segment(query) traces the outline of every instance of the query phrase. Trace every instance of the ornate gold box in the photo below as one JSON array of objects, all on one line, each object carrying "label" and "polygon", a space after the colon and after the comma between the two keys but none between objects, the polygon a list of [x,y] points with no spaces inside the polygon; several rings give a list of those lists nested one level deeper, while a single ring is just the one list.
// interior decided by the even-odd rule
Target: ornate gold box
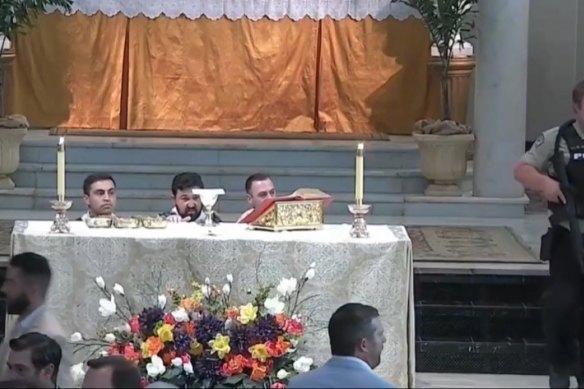
[{"label": "ornate gold box", "polygon": [[255,220],[249,224],[252,228],[271,231],[306,230],[320,229],[324,223],[324,204],[323,200],[313,200],[304,199],[300,200],[276,201],[264,212]]}]

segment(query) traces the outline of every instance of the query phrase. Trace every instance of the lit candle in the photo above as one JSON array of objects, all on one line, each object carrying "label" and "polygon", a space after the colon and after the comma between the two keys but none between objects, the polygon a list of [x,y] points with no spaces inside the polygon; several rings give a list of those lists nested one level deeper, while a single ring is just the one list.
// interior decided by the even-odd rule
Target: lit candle
[{"label": "lit candle", "polygon": [[57,152],[57,193],[59,201],[65,201],[65,154],[64,137],[60,137]]},{"label": "lit candle", "polygon": [[359,143],[357,148],[356,159],[355,185],[355,203],[359,206],[363,204],[363,166],[364,168],[363,159],[363,155],[364,147],[363,143]]}]

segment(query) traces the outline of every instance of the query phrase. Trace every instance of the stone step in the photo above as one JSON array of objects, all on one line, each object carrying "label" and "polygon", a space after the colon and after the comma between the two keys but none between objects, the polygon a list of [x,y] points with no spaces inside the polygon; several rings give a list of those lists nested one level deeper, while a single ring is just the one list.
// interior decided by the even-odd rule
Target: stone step
[{"label": "stone step", "polygon": [[[235,165],[237,166],[179,166],[140,164],[127,165],[111,164],[69,164],[66,168],[67,173],[66,180],[67,188],[81,188],[83,181],[88,174],[99,173],[111,174],[115,179],[120,189],[151,189],[170,190],[171,182],[176,173],[194,171],[202,175],[206,188],[222,188],[228,191],[241,191],[248,176],[256,172],[253,167]],[[272,176],[280,193],[289,193],[300,187],[314,186],[328,193],[346,192],[354,186],[355,171],[351,168],[333,168],[314,166],[316,167],[265,167],[261,171]],[[366,192],[386,194],[397,193],[423,193],[427,184],[419,169],[366,169],[364,173]],[[12,178],[18,187],[54,188],[56,184],[56,164],[23,162]],[[465,190],[469,190],[472,184],[472,171],[470,168],[466,180],[461,184]]]},{"label": "stone step", "polygon": [[[205,166],[245,166],[261,168],[272,167],[303,167],[354,168],[355,152],[357,141],[273,141],[259,140],[165,139],[69,137],[67,141],[66,158],[68,163],[101,164],[114,164],[118,165],[147,163],[151,165],[188,166],[199,168]],[[419,164],[417,146],[412,142],[373,141],[365,143],[365,168],[370,169],[386,169],[417,168]],[[57,137],[35,137],[34,134],[25,138],[21,147],[21,162],[54,164],[56,160],[56,151]]]}]

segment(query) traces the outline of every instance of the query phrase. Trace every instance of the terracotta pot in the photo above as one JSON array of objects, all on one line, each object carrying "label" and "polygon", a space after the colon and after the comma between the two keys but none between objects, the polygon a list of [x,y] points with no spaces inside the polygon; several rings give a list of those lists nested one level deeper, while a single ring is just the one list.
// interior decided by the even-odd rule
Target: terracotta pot
[{"label": "terracotta pot", "polygon": [[7,176],[17,171],[20,161],[20,146],[22,141],[28,130],[27,128],[0,128],[0,189],[14,189],[15,185],[13,181]]},{"label": "terracotta pot", "polygon": [[429,196],[459,196],[463,193],[457,184],[465,177],[467,170],[467,152],[474,141],[474,134],[438,135],[414,133],[412,134],[419,147],[422,175],[430,182],[424,193]]}]

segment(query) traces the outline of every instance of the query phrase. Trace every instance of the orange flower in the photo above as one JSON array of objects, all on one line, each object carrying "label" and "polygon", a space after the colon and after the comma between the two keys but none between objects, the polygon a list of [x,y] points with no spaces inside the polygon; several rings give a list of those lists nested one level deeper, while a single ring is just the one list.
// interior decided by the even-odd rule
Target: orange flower
[{"label": "orange flower", "polygon": [[266,366],[259,365],[255,365],[257,366],[254,366],[250,377],[251,379],[252,380],[258,382],[263,380],[266,376],[267,370],[268,370]]},{"label": "orange flower", "polygon": [[228,319],[230,319],[234,320],[238,318],[239,314],[239,309],[236,307],[231,307],[226,309],[225,314]]},{"label": "orange flower", "polygon": [[164,349],[164,344],[157,336],[152,336],[147,339],[147,341],[143,343],[141,349],[143,358],[148,358],[154,355],[157,355],[160,351]]},{"label": "orange flower", "polygon": [[195,325],[193,322],[189,321],[189,322],[182,323],[183,328],[186,334],[192,337],[195,333]]},{"label": "orange flower", "polygon": [[166,365],[167,366],[172,364],[172,360],[176,357],[176,353],[173,351],[167,351],[163,353],[162,358],[164,365]]},{"label": "orange flower", "polygon": [[292,319],[293,320],[288,320],[286,323],[285,331],[291,335],[302,335],[304,331],[302,323],[296,320]]},{"label": "orange flower", "polygon": [[221,370],[222,375],[227,376],[231,376],[236,374],[240,374],[243,372],[245,364],[245,358],[241,355],[236,355],[230,358],[228,362],[224,363]]},{"label": "orange flower", "polygon": [[140,354],[135,348],[133,344],[126,344],[124,347],[123,352],[123,356],[128,360],[134,362],[138,362],[140,359]]},{"label": "orange flower", "polygon": [[281,329],[282,329],[285,327],[287,319],[286,320],[286,315],[282,313],[278,314],[275,317],[276,322]]},{"label": "orange flower", "polygon": [[277,341],[270,341],[265,343],[266,348],[271,357],[279,358],[280,357],[285,354],[285,353],[288,349],[291,343],[284,341],[283,337],[278,337]]},{"label": "orange flower", "polygon": [[180,304],[181,307],[188,311],[193,309],[195,302],[192,298],[188,297],[188,298],[183,299]]}]

